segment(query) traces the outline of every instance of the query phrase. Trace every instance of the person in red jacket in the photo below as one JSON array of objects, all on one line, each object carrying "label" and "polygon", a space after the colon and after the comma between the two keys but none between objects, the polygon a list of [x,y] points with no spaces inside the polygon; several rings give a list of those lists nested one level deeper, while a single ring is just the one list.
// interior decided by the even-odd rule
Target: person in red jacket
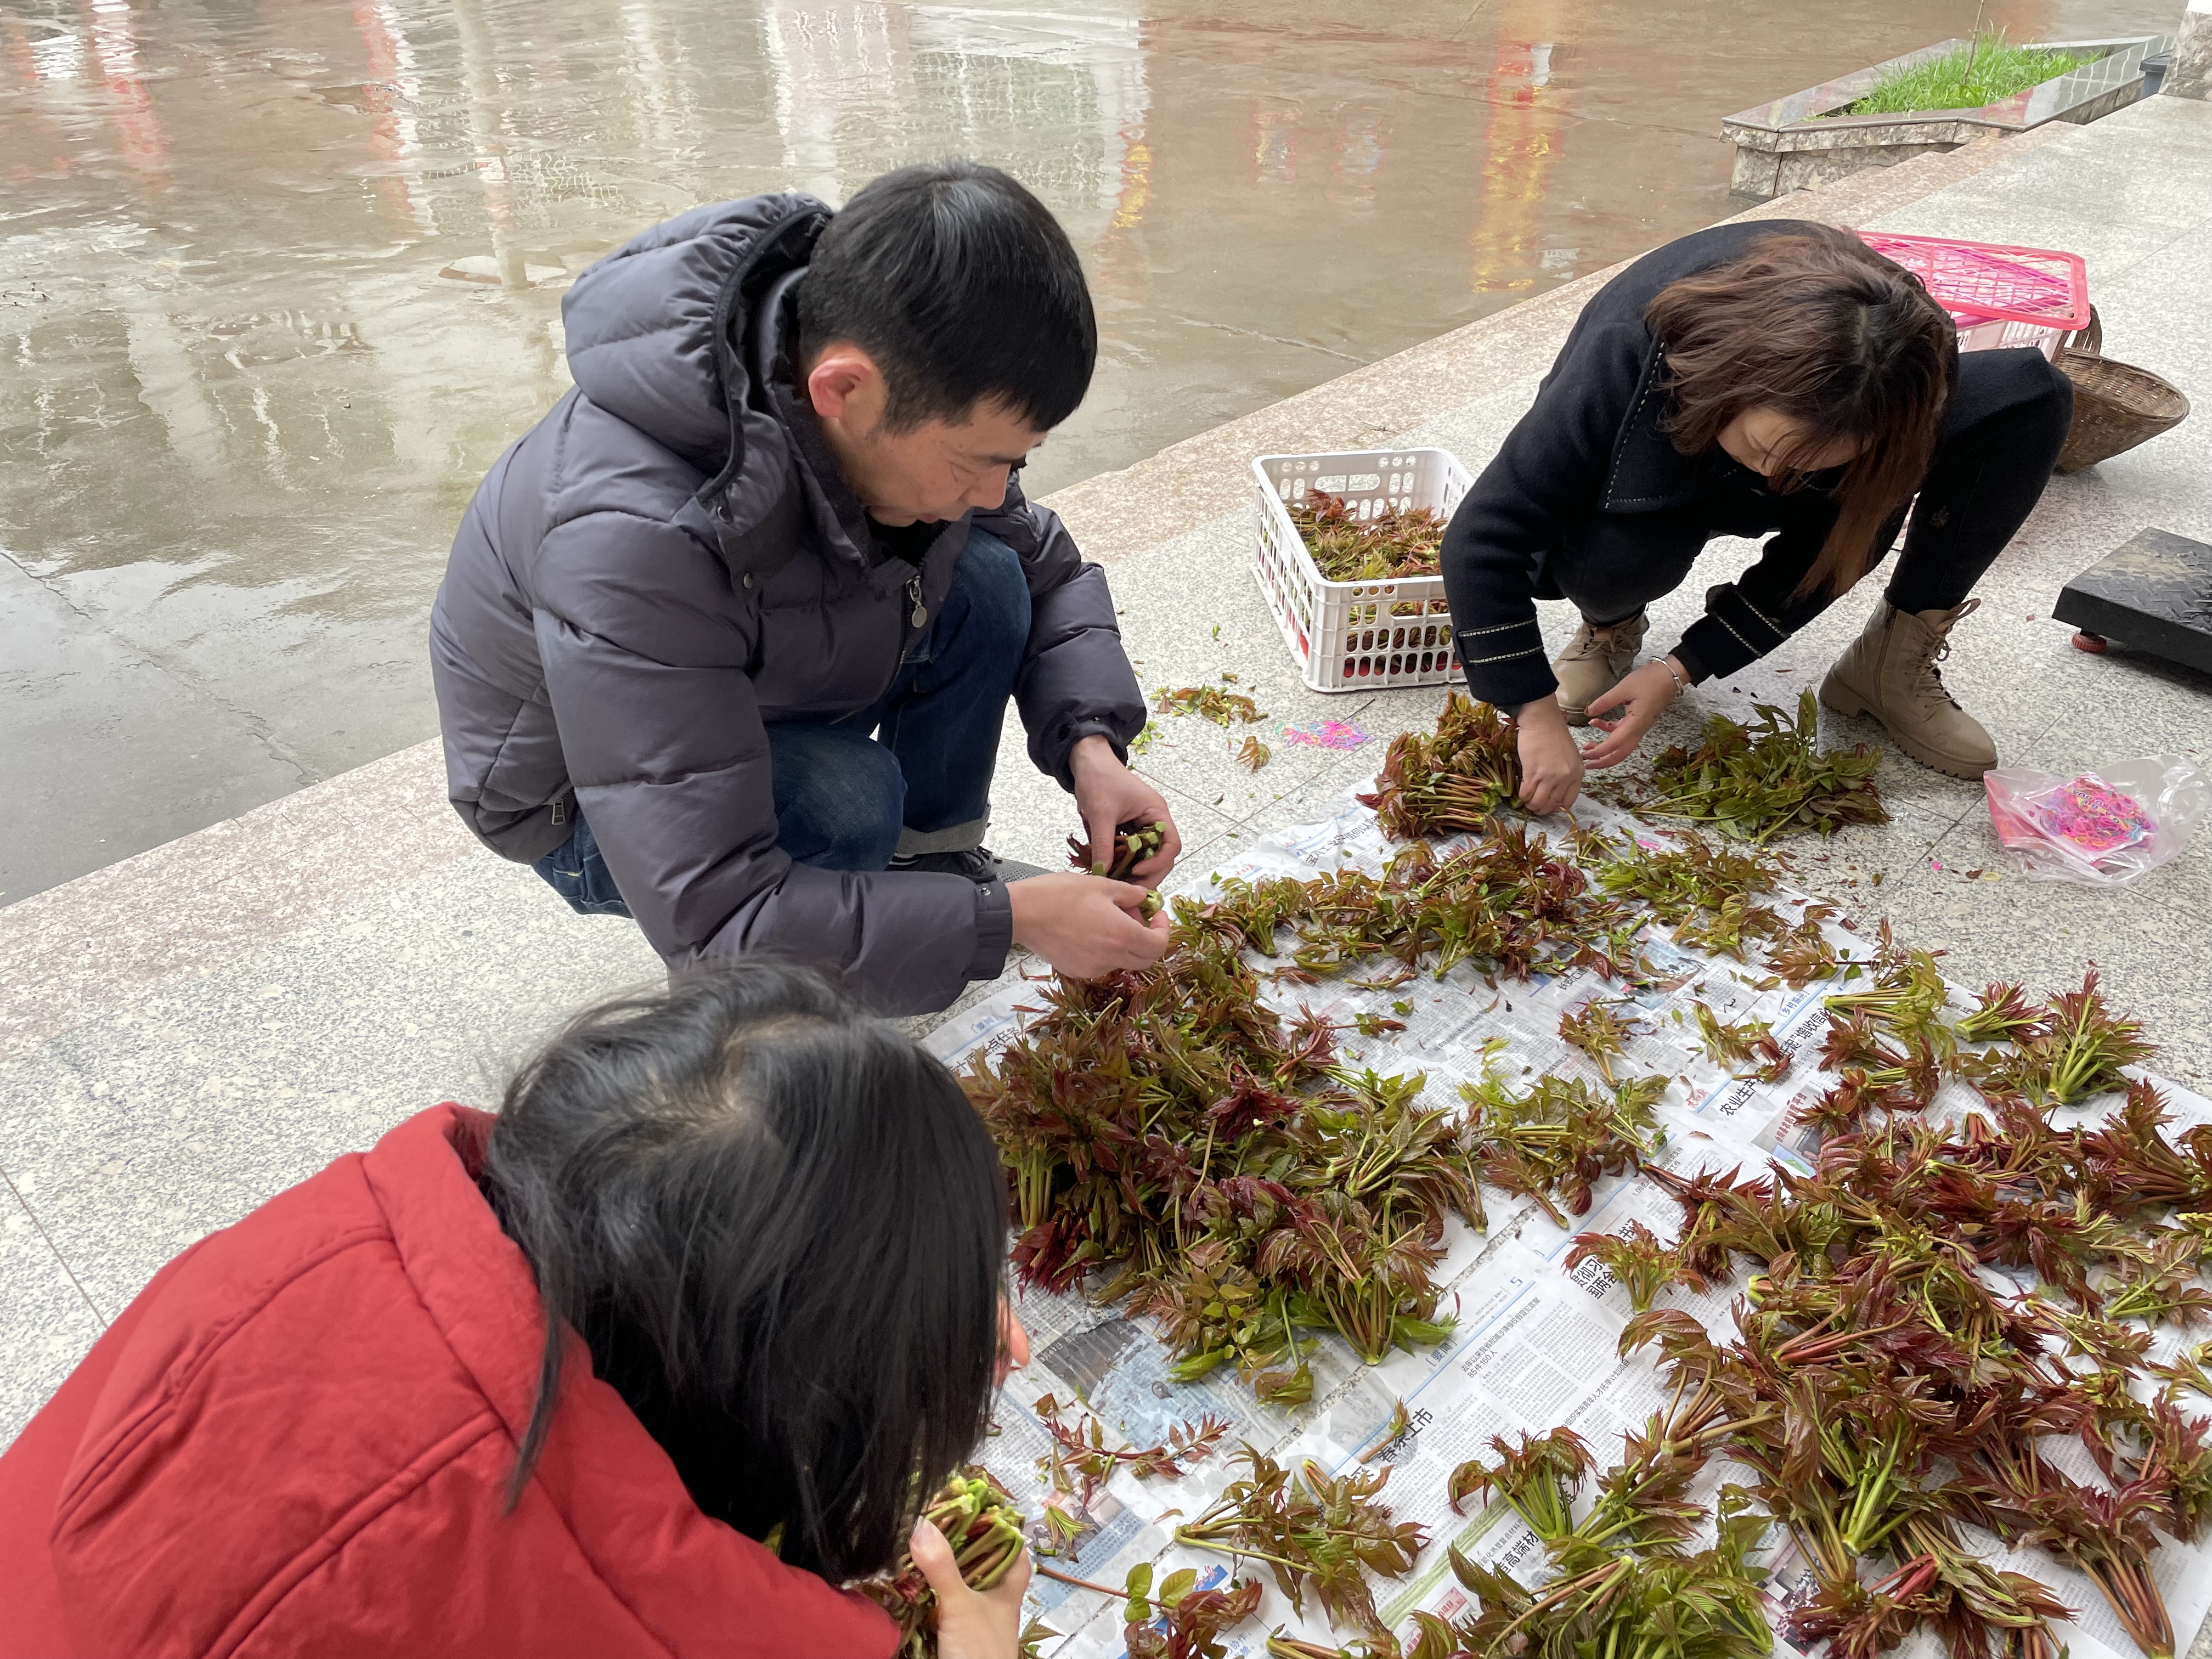
[{"label": "person in red jacket", "polygon": [[515,1077],[496,1117],[451,1103],[428,1109],[189,1249],[156,1274],[0,1462],[0,1655],[22,1659],[469,1655],[469,1659],[889,1656],[898,1638],[884,1613],[840,1583],[888,1568],[907,1541],[942,1600],[939,1650],[949,1659],[1012,1659],[1028,1561],[988,1595],[969,1591],[916,1507],[982,1437],[994,1385],[1027,1352],[1000,1299],[1006,1182],[989,1136],[944,1067],[809,970],[750,962],[582,1014]]}]

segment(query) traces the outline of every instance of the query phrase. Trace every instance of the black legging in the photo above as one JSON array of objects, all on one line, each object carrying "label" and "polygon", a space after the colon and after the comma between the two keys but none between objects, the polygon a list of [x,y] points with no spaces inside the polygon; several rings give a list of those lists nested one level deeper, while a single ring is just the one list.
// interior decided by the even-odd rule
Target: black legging
[{"label": "black legging", "polygon": [[[1918,493],[1909,532],[1885,597],[1902,611],[1949,610],[1965,600],[2039,500],[2071,423],[2072,384],[2033,351],[1965,353],[1933,462]],[[1834,596],[1823,592],[1793,599],[1795,586],[1816,558],[1838,514],[1832,498],[1815,489],[1776,495],[1741,468],[1741,484],[1680,508],[1646,514],[1593,514],[1570,530],[1562,550],[1542,561],[1537,597],[1571,599],[1591,623],[1602,625],[1624,620],[1682,584],[1706,542],[1714,538],[1777,532],[1759,562],[1734,585],[1748,605],[1791,634],[1827,607]],[[1902,510],[1882,533],[1871,566],[1887,556],[1905,518]]]}]

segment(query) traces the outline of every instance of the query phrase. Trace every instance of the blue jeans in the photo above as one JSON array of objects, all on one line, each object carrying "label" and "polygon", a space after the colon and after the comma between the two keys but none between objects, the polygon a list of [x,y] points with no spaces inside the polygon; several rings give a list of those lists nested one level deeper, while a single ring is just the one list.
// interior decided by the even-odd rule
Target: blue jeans
[{"label": "blue jeans", "polygon": [[[989,814],[989,793],[1005,713],[1031,623],[1030,595],[1018,556],[1002,539],[972,529],[944,605],[902,660],[884,696],[867,709],[836,720],[768,723],[779,846],[796,862],[838,871],[881,871],[896,854],[959,850],[980,844]],[[580,914],[630,915],[580,810],[570,841],[535,863],[534,869]]]}]

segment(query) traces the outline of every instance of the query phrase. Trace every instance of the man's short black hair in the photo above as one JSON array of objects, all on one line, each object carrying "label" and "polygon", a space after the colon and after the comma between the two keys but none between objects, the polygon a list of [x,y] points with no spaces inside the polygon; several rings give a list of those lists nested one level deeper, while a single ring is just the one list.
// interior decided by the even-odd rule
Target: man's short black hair
[{"label": "man's short black hair", "polygon": [[987,398],[995,398],[1036,432],[1054,428],[1076,409],[1087,389],[1097,356],[1097,321],[1074,247],[1050,211],[1020,183],[1000,169],[956,158],[901,168],[870,182],[834,216],[816,245],[798,296],[801,349],[808,358],[835,341],[849,341],[868,353],[885,377],[887,427],[906,431],[933,419],[962,422]]}]

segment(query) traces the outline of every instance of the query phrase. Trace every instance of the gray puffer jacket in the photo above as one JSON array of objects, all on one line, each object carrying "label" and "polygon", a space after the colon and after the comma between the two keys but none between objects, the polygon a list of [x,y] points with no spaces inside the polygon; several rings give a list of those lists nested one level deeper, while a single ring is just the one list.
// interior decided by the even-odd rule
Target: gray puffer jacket
[{"label": "gray puffer jacket", "polygon": [[796,864],[778,848],[765,721],[841,718],[880,697],[914,637],[944,601],[971,523],[1004,539],[1020,555],[1032,596],[1032,628],[1015,688],[1033,762],[1066,785],[1069,750],[1085,735],[1104,734],[1123,752],[1145,718],[1102,569],[1085,562],[1055,514],[1026,502],[1014,483],[1002,507],[948,524],[916,569],[878,555],[853,497],[776,365],[789,327],[790,297],[830,210],[812,198],[789,193],[699,208],[646,232],[585,272],[563,300],[573,390],[490,469],[462,522],[433,614],[430,641],[452,799],[471,830],[504,857],[531,862],[568,840],[580,809],[647,939],[673,965],[716,953],[773,951],[833,967],[878,1012],[918,1013],[946,1006],[967,981],[1000,972],[1011,940],[1006,893],[949,874],[830,872]]}]

